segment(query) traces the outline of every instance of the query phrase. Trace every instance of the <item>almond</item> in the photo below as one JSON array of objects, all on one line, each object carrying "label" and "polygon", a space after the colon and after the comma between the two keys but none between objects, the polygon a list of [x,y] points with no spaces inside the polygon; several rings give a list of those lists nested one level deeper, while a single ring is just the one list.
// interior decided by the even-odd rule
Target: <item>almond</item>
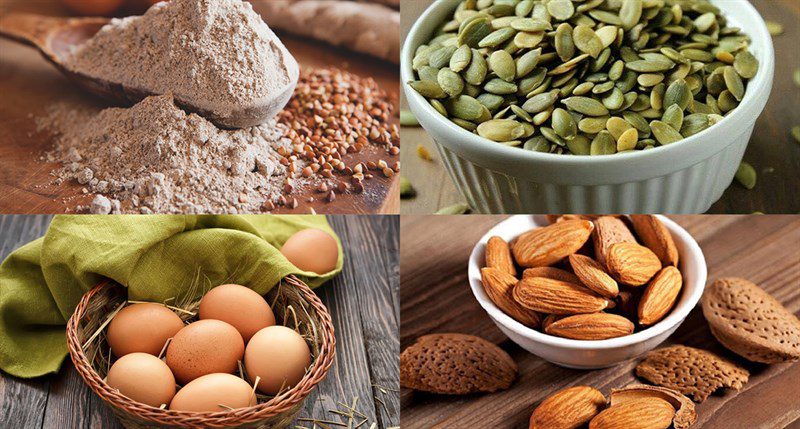
[{"label": "almond", "polygon": [[594,227],[592,235],[596,259],[601,265],[606,266],[606,258],[607,252],[611,245],[622,242],[636,243],[636,239],[622,219],[614,216],[603,216],[593,221]]},{"label": "almond", "polygon": [[668,401],[655,397],[643,397],[622,402],[606,409],[592,419],[589,425],[589,429],[667,429],[672,425],[675,409]]},{"label": "almond", "polygon": [[640,286],[646,284],[662,267],[661,263],[657,256],[648,248],[635,243],[625,242],[620,242],[612,245],[608,250],[606,262],[609,272],[615,279],[625,284],[633,286]]},{"label": "almond", "polygon": [[572,283],[541,277],[531,277],[520,281],[514,288],[513,297],[518,303],[527,308],[541,313],[552,314],[575,314],[599,312],[608,306],[608,300],[598,296],[585,287]]},{"label": "almond", "polygon": [[690,399],[679,392],[665,387],[636,384],[620,389],[613,389],[609,397],[609,405],[614,406],[627,401],[634,400],[644,397],[656,397],[664,400],[668,402],[677,410],[672,422],[675,429],[686,429],[693,425],[697,419],[697,415],[694,404]]},{"label": "almond", "polygon": [[515,277],[497,268],[486,267],[481,270],[481,276],[484,289],[489,297],[499,309],[521,323],[531,328],[537,328],[540,324],[540,317],[537,313],[522,306],[513,299],[513,289],[518,281]]},{"label": "almond", "polygon": [[575,386],[558,391],[541,402],[532,413],[529,424],[529,429],[575,429],[583,426],[595,417],[605,407],[606,399],[600,391],[588,386]]},{"label": "almond", "polygon": [[525,233],[518,237],[512,245],[512,252],[517,263],[524,267],[535,267],[551,265],[578,251],[589,238],[593,229],[592,222],[585,220],[568,220],[535,229]]},{"label": "almond", "polygon": [[512,276],[516,276],[516,271],[508,243],[500,237],[496,236],[492,236],[487,242],[485,250],[485,259],[487,267],[496,268]]},{"label": "almond", "polygon": [[599,340],[619,337],[632,334],[634,327],[632,322],[626,318],[618,315],[605,313],[593,313],[591,314],[581,314],[565,317],[550,324],[546,329],[546,333],[557,336],[580,340]]},{"label": "almond", "polygon": [[671,233],[656,215],[630,215],[633,227],[645,246],[651,249],[658,257],[664,265],[670,265],[677,266],[679,261],[679,254]]},{"label": "almond", "polygon": [[517,366],[508,354],[494,344],[476,336],[461,334],[446,333],[424,335],[400,354],[400,386],[422,391],[444,394],[465,394],[479,392],[492,392],[509,388],[517,374]]},{"label": "almond", "polygon": [[651,325],[661,320],[672,308],[676,302],[682,288],[682,279],[681,272],[675,267],[670,265],[665,267],[650,281],[643,294],[639,302],[638,309],[638,319],[639,323],[646,326]]},{"label": "almond", "polygon": [[523,271],[523,278],[538,277],[543,277],[578,284],[582,283],[580,280],[575,274],[555,267],[535,267],[533,268],[528,268]]},{"label": "almond", "polygon": [[556,321],[567,316],[561,315],[549,314],[543,319],[541,323],[541,327],[542,331],[546,331],[547,327],[549,326]]},{"label": "almond", "polygon": [[712,333],[720,343],[730,350],[751,361],[765,363],[776,363],[797,361],[800,357],[800,319],[768,293],[750,281],[739,278],[723,278],[715,281],[706,289],[702,302],[703,313],[710,326]]},{"label": "almond", "polygon": [[617,282],[606,273],[602,265],[593,259],[587,256],[578,254],[569,255],[570,264],[576,276],[580,279],[582,284],[588,288],[604,297],[611,298],[615,297],[619,292]]}]

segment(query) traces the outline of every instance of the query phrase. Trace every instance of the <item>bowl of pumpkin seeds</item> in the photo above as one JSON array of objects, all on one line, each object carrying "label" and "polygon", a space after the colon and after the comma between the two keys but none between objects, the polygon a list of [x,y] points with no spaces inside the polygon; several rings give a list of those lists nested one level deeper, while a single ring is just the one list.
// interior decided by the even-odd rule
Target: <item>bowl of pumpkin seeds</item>
[{"label": "bowl of pumpkin seeds", "polygon": [[765,22],[747,0],[438,0],[414,23],[402,51],[401,74],[410,108],[437,145],[451,177],[474,211],[486,213],[612,213],[699,213],[707,210],[731,183],[771,89],[774,70],[774,50]]}]

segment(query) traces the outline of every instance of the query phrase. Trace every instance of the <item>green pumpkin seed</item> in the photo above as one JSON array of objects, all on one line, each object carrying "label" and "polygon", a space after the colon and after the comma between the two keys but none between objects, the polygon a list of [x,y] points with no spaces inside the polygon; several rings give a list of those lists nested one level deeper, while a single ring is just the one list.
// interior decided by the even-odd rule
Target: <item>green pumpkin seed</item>
[{"label": "green pumpkin seed", "polygon": [[558,55],[563,61],[569,61],[574,55],[575,47],[572,34],[573,34],[573,29],[569,24],[563,23],[557,27],[554,38],[555,48]]},{"label": "green pumpkin seed", "polygon": [[448,117],[449,115],[446,108],[443,103],[439,100],[435,99],[431,99],[430,102],[431,106],[439,113],[444,117]]},{"label": "green pumpkin seed", "polygon": [[604,116],[609,114],[608,109],[600,102],[594,99],[586,97],[575,96],[562,100],[562,103],[566,105],[570,110],[590,116]]},{"label": "green pumpkin seed", "polygon": [[489,93],[484,93],[476,97],[477,101],[478,101],[492,111],[498,110],[505,100],[503,96],[493,94]]},{"label": "green pumpkin seed", "polygon": [[575,47],[581,51],[595,58],[597,58],[600,53],[604,48],[602,41],[590,27],[585,25],[577,25],[573,31],[573,39]]},{"label": "green pumpkin seed", "polygon": [[477,129],[477,125],[478,124],[458,118],[451,118],[452,121],[457,125],[466,130],[471,132],[475,132]]},{"label": "green pumpkin seed", "polygon": [[655,138],[661,145],[666,145],[682,140],[683,136],[677,131],[669,125],[663,122],[659,121],[653,121],[650,123],[650,127]]},{"label": "green pumpkin seed", "polygon": [[459,215],[466,214],[470,209],[468,205],[462,203],[460,204],[456,204],[439,209],[435,214],[438,215]]},{"label": "green pumpkin seed", "polygon": [[501,44],[510,39],[516,35],[517,31],[512,28],[508,27],[509,28],[502,28],[494,31],[479,41],[478,46],[482,48],[495,47]]},{"label": "green pumpkin seed", "polygon": [[406,199],[415,197],[416,191],[406,177],[400,176],[400,195],[401,199]]},{"label": "green pumpkin seed", "polygon": [[461,45],[454,53],[451,57],[449,64],[450,69],[455,72],[459,73],[468,67],[471,62],[472,58],[472,49],[467,45]]},{"label": "green pumpkin seed", "polygon": [[632,125],[623,119],[619,117],[610,117],[606,123],[606,128],[615,140],[619,140],[619,139],[623,134],[625,132],[632,128]]},{"label": "green pumpkin seed", "polygon": [[800,87],[800,68],[796,69],[795,68],[793,75],[793,79],[796,86]]},{"label": "green pumpkin seed", "polygon": [[542,51],[540,47],[540,49],[531,50],[519,57],[515,62],[516,73],[515,75],[517,79],[527,76],[530,73],[535,69],[538,63]]},{"label": "green pumpkin seed", "polygon": [[464,89],[464,82],[459,74],[447,68],[443,68],[439,71],[437,81],[441,89],[450,97],[455,97],[461,94]]},{"label": "green pumpkin seed", "polygon": [[557,91],[550,91],[552,92],[543,93],[535,96],[526,101],[521,108],[530,113],[538,113],[547,109],[551,106],[557,101],[559,92]]},{"label": "green pumpkin seed", "polygon": [[628,69],[638,73],[653,73],[669,71],[674,67],[675,63],[670,60],[636,60],[638,61],[626,62],[625,67]]},{"label": "green pumpkin seed", "polygon": [[553,110],[551,121],[553,130],[561,137],[567,140],[573,139],[577,134],[577,125],[571,114],[565,110],[560,108],[557,108]]},{"label": "green pumpkin seed", "polygon": [[591,151],[591,143],[587,136],[579,135],[572,139],[573,140],[568,140],[566,144],[568,149],[572,154],[584,156],[585,155],[590,155]]},{"label": "green pumpkin seed", "polygon": [[514,120],[502,119],[494,119],[482,123],[477,127],[477,131],[480,136],[498,142],[510,141],[515,140],[521,137],[526,133],[522,123]]},{"label": "green pumpkin seed", "polygon": [[509,82],[514,82],[516,75],[516,66],[513,57],[508,52],[501,50],[493,52],[489,59],[489,64],[490,70],[494,72],[499,78]]},{"label": "green pumpkin seed", "polygon": [[632,150],[636,147],[638,140],[638,131],[634,128],[630,128],[621,135],[617,140],[617,151],[620,152],[625,151]]},{"label": "green pumpkin seed", "polygon": [[637,24],[641,18],[643,9],[642,0],[623,0],[619,14],[621,23],[626,31],[630,30]]},{"label": "green pumpkin seed", "polygon": [[539,131],[547,140],[557,145],[562,147],[566,146],[566,140],[562,139],[553,129],[546,127],[541,127]]},{"label": "green pumpkin seed", "polygon": [[738,107],[738,101],[735,97],[729,90],[724,90],[720,95],[718,101],[718,107],[722,112],[726,113]]},{"label": "green pumpkin seed", "polygon": [[571,0],[551,0],[546,3],[547,11],[551,16],[557,20],[561,21],[565,21],[571,18],[575,12],[574,6]]},{"label": "green pumpkin seed", "polygon": [[642,87],[652,87],[664,81],[665,77],[663,74],[642,74],[638,76],[637,81]]},{"label": "green pumpkin seed", "polygon": [[447,46],[439,49],[430,55],[429,66],[439,69],[449,64],[450,59],[457,49],[457,47],[453,46]]},{"label": "green pumpkin seed", "polygon": [[476,99],[472,97],[464,95],[449,100],[449,105],[448,112],[454,117],[469,121],[476,121],[484,115],[484,109],[487,108]]},{"label": "green pumpkin seed", "polygon": [[727,88],[736,99],[737,101],[741,101],[744,97],[745,89],[744,84],[739,75],[733,67],[728,66],[723,70],[723,75],[725,82]]},{"label": "green pumpkin seed", "polygon": [[680,132],[683,136],[688,137],[699,133],[711,126],[710,120],[708,115],[699,113],[685,116]]},{"label": "green pumpkin seed", "polygon": [[510,24],[511,27],[516,30],[526,32],[532,32],[551,31],[553,26],[549,22],[537,19],[531,18],[515,18]]},{"label": "green pumpkin seed", "polygon": [[748,190],[752,190],[756,186],[757,178],[757,174],[754,168],[749,163],[742,161],[736,172],[735,177],[738,182]]},{"label": "green pumpkin seed", "polygon": [[706,33],[712,26],[712,25],[716,24],[716,15],[711,12],[703,14],[696,18],[693,23],[694,27],[701,33]]},{"label": "green pumpkin seed", "polygon": [[600,131],[595,137],[591,143],[590,148],[590,155],[608,155],[616,153],[616,143],[612,136],[606,131]]},{"label": "green pumpkin seed", "polygon": [[683,110],[676,104],[672,104],[666,109],[662,118],[662,122],[667,124],[677,131],[680,131],[683,124],[684,116]]},{"label": "green pumpkin seed", "polygon": [[673,82],[667,89],[664,96],[664,107],[667,108],[674,104],[678,105],[682,111],[686,109],[693,98],[692,92],[686,82],[681,79]]},{"label": "green pumpkin seed", "polygon": [[472,58],[470,64],[464,73],[464,77],[467,82],[473,85],[481,85],[486,77],[488,70],[488,63],[482,54],[475,50],[473,50]]},{"label": "green pumpkin seed", "polygon": [[523,148],[527,150],[539,152],[546,153],[550,152],[551,144],[542,136],[536,136],[524,142]]},{"label": "green pumpkin seed", "polygon": [[742,78],[751,79],[755,77],[759,68],[759,61],[748,51],[741,51],[736,54],[733,66],[736,71]]},{"label": "green pumpkin seed", "polygon": [[471,48],[478,48],[480,42],[492,32],[492,28],[488,17],[482,17],[484,18],[474,19],[461,29],[457,40],[459,46],[463,45],[467,45]]},{"label": "green pumpkin seed", "polygon": [[400,122],[401,126],[412,127],[418,127],[420,124],[415,116],[412,111],[403,108],[400,112]]},{"label": "green pumpkin seed", "polygon": [[447,95],[437,83],[425,80],[427,81],[411,81],[407,83],[422,96],[428,98],[445,98]]},{"label": "green pumpkin seed", "polygon": [[602,101],[603,106],[609,110],[614,111],[620,109],[625,101],[624,95],[620,89],[615,87],[612,91],[603,98]]},{"label": "green pumpkin seed", "polygon": [[795,140],[799,143],[800,143],[800,125],[792,127],[791,132],[791,134]]},{"label": "green pumpkin seed", "polygon": [[766,23],[767,28],[770,35],[774,36],[778,36],[783,34],[784,30],[783,25],[777,22],[767,20]]}]

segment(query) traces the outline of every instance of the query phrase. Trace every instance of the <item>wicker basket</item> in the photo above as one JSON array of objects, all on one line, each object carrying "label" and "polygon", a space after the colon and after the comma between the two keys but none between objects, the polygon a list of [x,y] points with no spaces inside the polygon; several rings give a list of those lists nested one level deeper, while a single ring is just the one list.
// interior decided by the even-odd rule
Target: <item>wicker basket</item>
[{"label": "wicker basket", "polygon": [[[126,428],[281,428],[289,425],[309,393],[325,376],[332,364],[335,353],[335,341],[331,319],[326,308],[319,299],[304,283],[293,276],[288,276],[265,297],[272,306],[276,320],[290,326],[297,325],[300,332],[307,340],[312,352],[312,365],[299,383],[275,396],[258,395],[258,404],[252,407],[216,412],[191,412],[167,410],[146,405],[127,398],[111,387],[104,381],[111,359],[105,335],[93,336],[99,321],[107,320],[109,315],[126,301],[126,288],[112,281],[106,279],[84,295],[67,324],[67,337],[70,356],[78,372],[92,390],[109,405]],[[184,319],[192,320],[192,316],[182,315]]]}]

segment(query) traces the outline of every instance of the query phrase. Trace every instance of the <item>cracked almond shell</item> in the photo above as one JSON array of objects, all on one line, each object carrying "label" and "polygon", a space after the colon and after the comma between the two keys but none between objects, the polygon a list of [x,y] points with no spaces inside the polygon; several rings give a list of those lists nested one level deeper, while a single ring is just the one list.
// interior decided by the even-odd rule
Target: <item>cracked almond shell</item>
[{"label": "cracked almond shell", "polygon": [[593,418],[605,408],[606,400],[603,394],[596,389],[588,386],[574,386],[559,391],[543,400],[534,410],[529,421],[529,429],[574,429],[583,427]]},{"label": "cracked almond shell", "polygon": [[688,398],[682,394],[674,390],[663,387],[638,384],[634,384],[621,389],[613,389],[609,397],[609,405],[612,406],[628,401],[638,399],[644,397],[655,397],[660,398],[670,403],[676,411],[672,423],[675,429],[686,429],[692,426],[697,420],[697,415],[694,403]]},{"label": "cracked almond shell", "polygon": [[741,356],[751,361],[765,363],[777,363],[797,361],[800,357],[800,320],[767,292],[748,280],[737,278],[723,278],[715,281],[706,289],[702,301],[703,313],[713,334],[722,345]]}]

